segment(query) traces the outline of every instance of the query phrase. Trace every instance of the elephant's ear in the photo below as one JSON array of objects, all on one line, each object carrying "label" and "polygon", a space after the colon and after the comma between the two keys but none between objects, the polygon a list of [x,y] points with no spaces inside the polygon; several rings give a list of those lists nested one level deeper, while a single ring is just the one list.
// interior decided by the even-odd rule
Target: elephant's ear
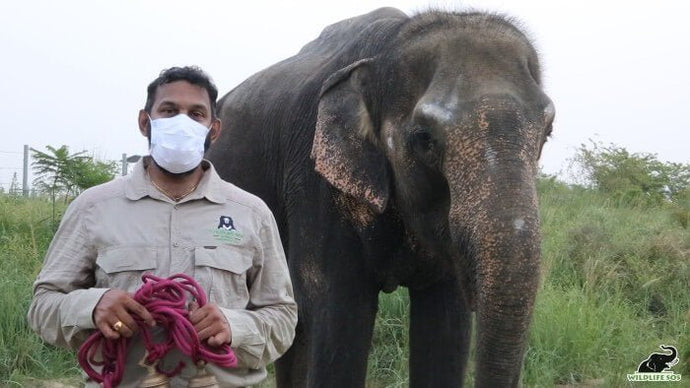
[{"label": "elephant's ear", "polygon": [[376,212],[380,214],[385,210],[389,197],[389,175],[386,158],[375,144],[374,126],[364,93],[366,87],[371,87],[368,82],[372,59],[363,59],[335,72],[323,83],[319,104],[311,157],[315,162],[315,170],[332,185],[346,194],[365,201]]}]

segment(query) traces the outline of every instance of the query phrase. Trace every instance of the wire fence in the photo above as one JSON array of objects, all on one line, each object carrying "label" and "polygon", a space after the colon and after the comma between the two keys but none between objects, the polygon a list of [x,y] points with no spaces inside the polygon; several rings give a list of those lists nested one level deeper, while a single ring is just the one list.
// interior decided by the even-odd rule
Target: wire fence
[{"label": "wire fence", "polygon": [[5,193],[14,192],[22,193],[23,170],[24,170],[23,164],[24,152],[20,150],[15,151],[11,150],[3,149],[0,152],[0,191]]}]

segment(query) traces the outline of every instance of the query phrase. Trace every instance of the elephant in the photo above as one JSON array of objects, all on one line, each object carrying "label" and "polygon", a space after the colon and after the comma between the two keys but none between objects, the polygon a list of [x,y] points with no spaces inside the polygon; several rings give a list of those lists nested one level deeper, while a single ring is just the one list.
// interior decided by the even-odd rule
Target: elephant
[{"label": "elephant", "polygon": [[637,372],[640,373],[656,373],[661,372],[675,365],[678,361],[676,348],[672,346],[660,345],[661,349],[666,351],[670,350],[672,354],[660,353],[653,353],[646,359],[640,363]]},{"label": "elephant", "polygon": [[540,273],[540,232],[536,180],[540,152],[551,132],[556,108],[541,86],[539,57],[526,35],[505,16],[479,12],[427,10],[410,16],[395,8],[383,8],[330,25],[296,54],[249,77],[217,101],[223,132],[206,154],[222,177],[263,199],[273,212],[281,232],[300,317],[292,346],[276,363],[276,382],[279,387],[364,387],[379,294],[406,286],[409,296],[409,379],[411,387],[462,387],[469,355],[472,321],[476,316],[476,360],[475,383],[477,387],[518,386]]}]

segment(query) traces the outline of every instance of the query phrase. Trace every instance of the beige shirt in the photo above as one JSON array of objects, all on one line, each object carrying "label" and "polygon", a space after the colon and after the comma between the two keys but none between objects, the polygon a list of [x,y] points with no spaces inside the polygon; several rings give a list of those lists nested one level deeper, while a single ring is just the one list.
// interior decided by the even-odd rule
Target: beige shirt
[{"label": "beige shirt", "polygon": [[[215,375],[221,386],[249,386],[266,378],[265,366],[283,354],[292,343],[297,317],[297,309],[281,242],[273,215],[263,201],[220,178],[207,160],[202,163],[205,173],[197,189],[178,203],[173,202],[153,187],[146,172],[148,157],[136,164],[132,174],[87,190],[71,203],[47,252],[43,267],[34,284],[34,296],[28,314],[30,326],[48,343],[76,349],[95,328],[92,315],[95,306],[107,289],[118,288],[132,293],[142,284],[141,275],[147,271],[162,278],[182,272],[190,275],[202,286],[210,302],[216,303],[225,315],[232,331],[231,345],[239,361],[238,369],[223,369],[209,364],[206,369]],[[144,355],[143,342],[134,338],[129,348],[123,386],[134,386],[147,372],[137,364]],[[196,369],[187,358],[187,367],[171,382],[173,386],[186,386],[186,380],[196,374]],[[165,370],[171,370],[183,355],[173,351],[160,363]]]}]

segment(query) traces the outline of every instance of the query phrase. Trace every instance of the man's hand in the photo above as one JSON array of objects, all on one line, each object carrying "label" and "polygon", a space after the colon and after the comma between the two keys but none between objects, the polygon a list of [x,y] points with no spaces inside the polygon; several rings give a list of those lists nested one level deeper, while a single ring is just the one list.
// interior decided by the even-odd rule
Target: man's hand
[{"label": "man's hand", "polygon": [[216,304],[209,303],[200,308],[197,302],[190,302],[189,307],[190,314],[189,317],[190,321],[194,326],[200,341],[206,340],[209,345],[213,347],[218,347],[224,344],[229,344],[232,338],[232,334],[230,326],[225,317]]},{"label": "man's hand", "polygon": [[[155,326],[155,320],[145,307],[134,300],[130,294],[122,290],[116,289],[112,289],[104,293],[102,297],[95,307],[93,314],[93,319],[96,326],[106,338],[112,340],[120,338],[120,336],[130,337],[138,331],[138,326],[131,314],[134,313],[144,320],[150,326]],[[119,327],[114,326],[120,321]]]}]

